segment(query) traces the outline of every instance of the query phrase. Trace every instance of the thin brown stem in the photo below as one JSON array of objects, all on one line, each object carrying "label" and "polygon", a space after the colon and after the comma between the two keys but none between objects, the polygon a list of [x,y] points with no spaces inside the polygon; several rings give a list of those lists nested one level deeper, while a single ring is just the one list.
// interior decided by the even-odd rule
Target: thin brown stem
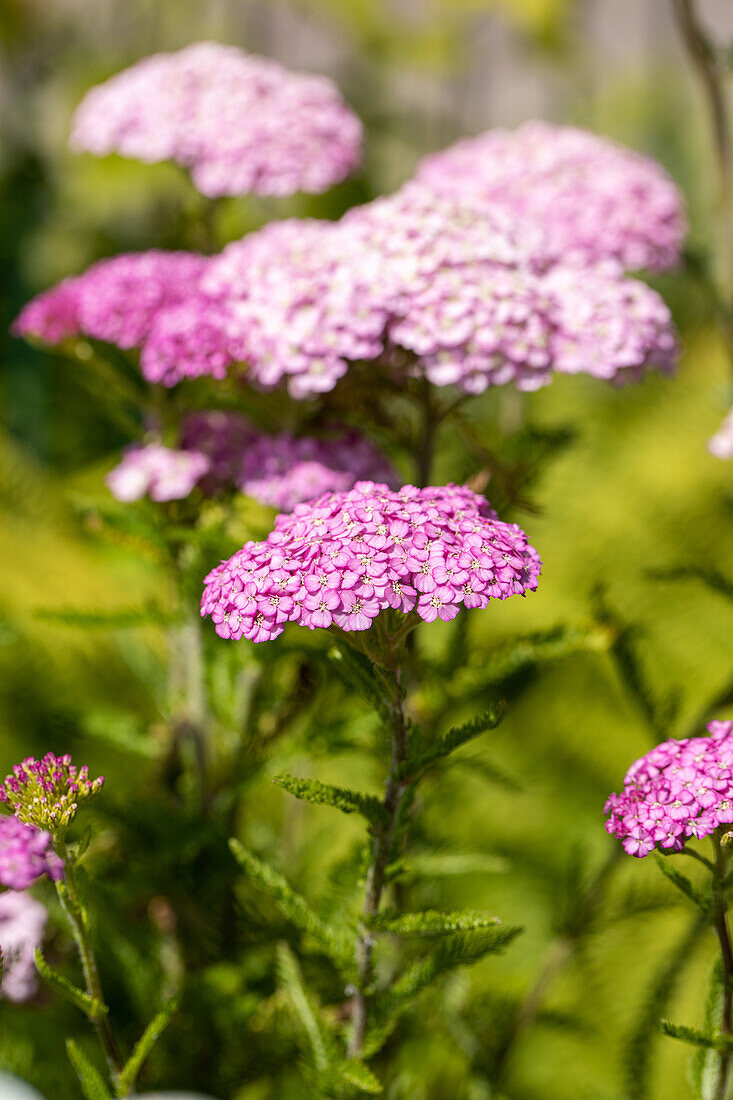
[{"label": "thin brown stem", "polygon": [[92,1001],[93,1011],[89,1018],[96,1032],[103,1050],[112,1082],[116,1089],[119,1075],[123,1068],[123,1061],[109,1022],[108,1013],[94,950],[90,939],[86,916],[80,901],[74,861],[63,839],[56,842],[57,851],[64,864],[64,879],[57,884],[59,899],[70,924],[79,954],[87,992]]},{"label": "thin brown stem", "polygon": [[733,307],[733,137],[724,83],[725,72],[718,59],[718,52],[700,22],[694,0],[672,0],[681,36],[692,64],[697,73],[707,100],[712,129],[718,176],[718,205],[719,231],[717,235],[717,275],[728,312],[729,338],[733,339],[733,322],[730,317]]},{"label": "thin brown stem", "polygon": [[386,783],[383,804],[386,812],[384,825],[375,832],[372,847],[372,856],[366,880],[361,920],[355,948],[355,960],[358,978],[356,988],[352,996],[352,1031],[349,1047],[350,1056],[356,1056],[361,1053],[366,1035],[369,995],[373,977],[373,961],[374,941],[371,926],[378,912],[385,885],[386,872],[400,819],[405,795],[409,786],[409,780],[401,776],[402,766],[407,758],[407,725],[404,713],[400,672],[397,668],[394,673],[394,694],[391,710],[391,730],[392,748],[390,770]]}]

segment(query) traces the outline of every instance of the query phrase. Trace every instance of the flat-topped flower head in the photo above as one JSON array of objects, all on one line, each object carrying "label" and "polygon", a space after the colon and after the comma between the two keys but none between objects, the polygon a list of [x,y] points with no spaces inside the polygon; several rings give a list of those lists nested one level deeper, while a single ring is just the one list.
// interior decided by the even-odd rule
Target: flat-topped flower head
[{"label": "flat-topped flower head", "polygon": [[11,328],[13,335],[38,339],[50,345],[58,344],[79,334],[77,283],[76,278],[67,278],[35,297],[24,306]]},{"label": "flat-topped flower head", "polygon": [[656,161],[582,129],[532,121],[513,131],[495,129],[459,142],[422,160],[415,177],[441,194],[469,197],[492,207],[503,209],[519,220],[544,226],[543,254],[549,261],[617,259],[625,269],[665,270],[678,264],[686,227],[683,198],[677,186]]},{"label": "flat-topped flower head", "polygon": [[149,163],[171,159],[190,171],[196,189],[210,197],[253,193],[272,196],[289,196],[299,191],[320,193],[348,176],[361,160],[362,124],[344,101],[333,82],[321,76],[291,72],[273,60],[247,54],[236,47],[203,41],[176,52],[153,54],[87,92],[75,114],[70,146],[99,156],[115,153]]},{"label": "flat-topped flower head", "polygon": [[733,721],[715,721],[708,724],[708,736],[663,742],[633,764],[625,776],[623,793],[610,795],[604,811],[610,815],[606,823],[606,831],[622,840],[624,848],[630,855],[645,857],[657,847],[672,852],[681,851],[688,839],[705,837],[721,827],[733,825]]},{"label": "flat-topped flower head", "polygon": [[[266,389],[284,382],[295,399],[331,390],[354,362],[375,361],[407,364],[410,373],[423,374],[436,386],[456,385],[468,393],[479,393],[491,385],[511,383],[526,391],[548,384],[554,374],[584,371],[616,383],[638,378],[649,368],[672,369],[677,347],[670,312],[655,290],[622,274],[617,264],[546,263],[543,226],[520,222],[502,209],[437,194],[414,181],[392,195],[353,209],[339,223],[293,220],[272,224],[227,248],[214,258],[201,284],[202,293],[215,300],[222,352],[235,332],[246,355],[248,380]],[[169,358],[172,381],[196,368],[181,354]]]},{"label": "flat-topped flower head", "polygon": [[220,637],[260,642],[278,637],[287,622],[297,622],[312,629],[336,626],[345,631],[366,631],[382,610],[410,614],[427,622],[452,620],[461,608],[486,608],[492,598],[502,599],[536,589],[541,566],[540,558],[519,526],[500,521],[485,499],[464,487],[452,485],[419,489],[408,484],[395,492],[383,483],[359,482],[349,492],[329,493],[276,519],[275,528],[264,542],[250,542],[206,576],[201,615],[211,616]]},{"label": "flat-topped flower head", "polygon": [[57,756],[49,751],[40,761],[30,756],[13,768],[12,774],[8,775],[0,787],[0,800],[8,806],[19,821],[54,834],[64,831],[75,818],[79,805],[95,795],[101,790],[105,778],[90,779],[87,765],[79,768],[73,764],[69,754]]},{"label": "flat-topped flower head", "polygon": [[0,820],[0,885],[13,890],[25,890],[44,875],[48,875],[53,880],[59,879],[63,873],[63,864],[53,851],[49,832],[40,830],[34,826],[26,824],[14,817],[2,816]]}]

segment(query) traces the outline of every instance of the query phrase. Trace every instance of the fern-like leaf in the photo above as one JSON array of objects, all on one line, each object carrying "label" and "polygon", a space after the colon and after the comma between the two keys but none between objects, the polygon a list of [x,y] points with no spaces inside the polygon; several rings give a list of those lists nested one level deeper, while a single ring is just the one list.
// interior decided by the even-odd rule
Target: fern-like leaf
[{"label": "fern-like leaf", "polygon": [[346,814],[359,813],[375,828],[383,828],[388,822],[388,815],[380,798],[360,792],[323,783],[317,780],[301,779],[288,774],[281,774],[272,781],[299,799],[313,803],[331,806]]}]

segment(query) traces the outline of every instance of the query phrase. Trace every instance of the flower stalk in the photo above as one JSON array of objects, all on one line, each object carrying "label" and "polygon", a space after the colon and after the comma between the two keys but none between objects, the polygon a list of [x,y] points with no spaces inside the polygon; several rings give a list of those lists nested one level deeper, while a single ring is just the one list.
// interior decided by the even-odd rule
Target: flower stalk
[{"label": "flower stalk", "polygon": [[[727,1037],[731,1035],[733,1020],[733,956],[727,918],[727,901],[726,878],[730,851],[722,846],[720,834],[713,837],[716,858],[713,873],[713,907],[712,922],[719,941],[722,963],[722,1001],[720,1025],[720,1034]],[[719,1064],[713,1100],[725,1100],[730,1070],[731,1048],[726,1044],[719,1049]]]}]

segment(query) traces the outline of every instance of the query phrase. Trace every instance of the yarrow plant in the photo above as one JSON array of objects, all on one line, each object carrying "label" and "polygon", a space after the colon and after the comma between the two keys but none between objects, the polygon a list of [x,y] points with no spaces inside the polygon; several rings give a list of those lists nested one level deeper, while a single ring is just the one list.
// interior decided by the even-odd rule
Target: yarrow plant
[{"label": "yarrow plant", "polygon": [[89,779],[89,768],[85,765],[80,768],[73,764],[70,754],[58,756],[49,751],[40,761],[30,756],[13,768],[12,774],[8,775],[0,787],[0,800],[8,806],[18,820],[39,829],[47,830],[55,837],[63,835],[75,818],[79,805],[100,792],[104,782],[104,777]]},{"label": "yarrow plant", "polygon": [[329,494],[277,517],[274,531],[263,543],[250,543],[207,576],[201,613],[211,616],[221,637],[265,642],[278,636],[290,620],[312,629],[336,626],[347,632],[367,630],[380,612],[392,610],[406,615],[414,611],[424,622],[451,621],[461,608],[486,608],[492,598],[502,599],[536,589],[541,559],[518,526],[501,522],[484,498],[463,487],[453,486],[420,489],[409,485],[396,492],[381,484],[360,481],[349,493]]},{"label": "yarrow plant", "polygon": [[2,980],[0,986],[0,998],[16,1003],[28,1001],[36,994],[38,986],[38,972],[36,966],[36,952],[41,947],[48,918],[47,909],[24,889],[10,889],[0,895],[0,954],[2,958]]},{"label": "yarrow plant", "polygon": [[362,127],[358,118],[346,105],[334,84],[324,77],[290,72],[274,61],[248,54],[234,47],[204,41],[174,53],[160,53],[147,58],[88,92],[74,116],[71,148],[99,155],[115,153],[147,162],[172,160],[187,168],[197,189],[208,197],[254,193],[273,196],[288,196],[298,191],[321,192],[350,175],[361,158]]},{"label": "yarrow plant", "polygon": [[[607,831],[622,840],[625,852],[643,859],[656,849],[664,855],[686,854],[705,866],[710,875],[709,885],[702,890],[660,856],[659,866],[686,898],[694,902],[717,933],[721,954],[713,974],[706,1031],[661,1021],[664,1033],[695,1046],[709,1087],[704,1094],[714,1100],[725,1100],[733,1042],[733,953],[728,924],[729,865],[733,836],[733,720],[709,722],[708,735],[663,742],[633,764],[625,776],[623,793],[611,795],[606,805]],[[691,840],[711,838],[713,857],[711,861],[690,845]]]},{"label": "yarrow plant", "polygon": [[422,160],[415,177],[436,191],[449,196],[462,195],[503,210],[522,221],[544,227],[543,254],[547,259],[618,260],[624,268],[661,271],[677,265],[686,228],[684,201],[678,188],[657,162],[602,137],[574,127],[560,126],[541,121],[530,121],[515,131],[497,129],[459,142]]}]

